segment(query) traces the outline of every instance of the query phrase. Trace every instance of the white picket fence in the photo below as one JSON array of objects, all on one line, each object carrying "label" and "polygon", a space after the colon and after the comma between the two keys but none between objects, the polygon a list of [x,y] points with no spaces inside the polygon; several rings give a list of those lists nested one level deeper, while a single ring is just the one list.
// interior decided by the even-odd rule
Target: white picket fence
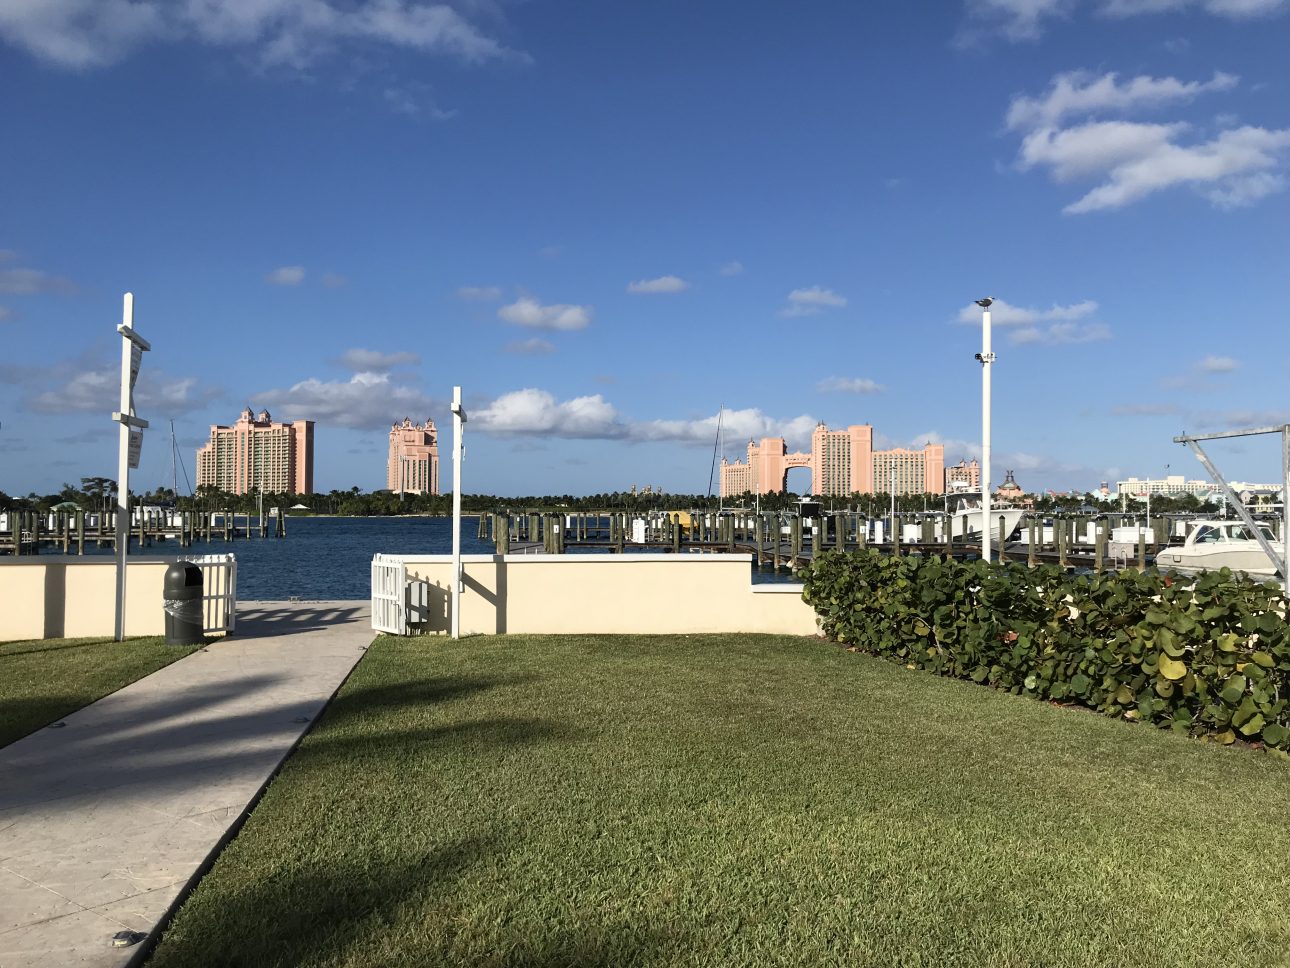
[{"label": "white picket fence", "polygon": [[217,554],[184,558],[198,566],[202,573],[203,626],[206,634],[219,633],[231,634],[235,631],[237,597],[236,593],[237,563],[234,554]]},{"label": "white picket fence", "polygon": [[403,635],[407,634],[406,564],[401,556],[377,554],[373,558],[371,568],[371,625],[374,630],[388,634]]}]

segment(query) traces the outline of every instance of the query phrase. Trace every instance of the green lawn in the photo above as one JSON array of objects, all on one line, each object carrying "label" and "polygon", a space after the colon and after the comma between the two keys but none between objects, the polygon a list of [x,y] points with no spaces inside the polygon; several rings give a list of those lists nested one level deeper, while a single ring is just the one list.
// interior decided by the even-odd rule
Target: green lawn
[{"label": "green lawn", "polygon": [[755,636],[575,637],[378,640],[164,936],[150,966],[721,965],[1262,966],[1285,963],[1290,946],[1290,766],[1256,750],[1220,748],[1154,729],[1042,704],[842,651],[822,641]]},{"label": "green lawn", "polygon": [[120,644],[109,638],[54,639],[0,643],[0,746],[4,746],[73,712],[193,652],[195,647],[165,646],[161,637],[131,639]]}]

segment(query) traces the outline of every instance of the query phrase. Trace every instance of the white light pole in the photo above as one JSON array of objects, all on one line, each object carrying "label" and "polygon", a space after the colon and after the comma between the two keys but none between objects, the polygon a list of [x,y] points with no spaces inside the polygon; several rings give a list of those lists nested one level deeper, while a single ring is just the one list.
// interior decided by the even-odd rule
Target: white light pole
[{"label": "white light pole", "polygon": [[453,569],[451,635],[454,640],[460,638],[460,604],[463,587],[461,553],[461,467],[463,455],[463,434],[467,416],[461,404],[461,386],[455,386],[453,393],[452,411],[454,432],[453,453],[453,526],[452,543]]},{"label": "white light pole", "polygon": [[896,514],[896,468],[893,460],[890,470],[890,483],[889,487],[890,491],[891,517],[891,536],[890,541],[895,542],[897,533]]},{"label": "white light pole", "polygon": [[990,500],[991,496],[991,372],[995,356],[991,349],[991,316],[989,308],[994,300],[992,296],[975,301],[982,309],[983,333],[982,352],[975,357],[982,365],[982,465],[981,469],[982,489],[982,558],[987,562],[992,559],[991,546]]}]

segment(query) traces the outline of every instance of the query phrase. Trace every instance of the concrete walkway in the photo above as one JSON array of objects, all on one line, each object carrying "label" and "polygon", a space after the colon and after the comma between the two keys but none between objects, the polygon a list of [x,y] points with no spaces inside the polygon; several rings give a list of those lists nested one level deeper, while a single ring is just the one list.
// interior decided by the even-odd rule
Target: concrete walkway
[{"label": "concrete walkway", "polygon": [[0,750],[0,967],[87,965],[125,966],[141,947],[112,948],[112,936],[123,929],[150,934],[206,863],[372,641],[368,602],[244,603],[239,608],[236,634],[163,669],[65,718],[65,727],[43,729]]}]

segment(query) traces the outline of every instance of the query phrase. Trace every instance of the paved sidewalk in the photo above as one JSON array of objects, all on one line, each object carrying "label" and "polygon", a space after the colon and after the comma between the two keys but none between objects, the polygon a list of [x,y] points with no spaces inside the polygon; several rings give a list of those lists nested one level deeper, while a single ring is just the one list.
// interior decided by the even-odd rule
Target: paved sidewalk
[{"label": "paved sidewalk", "polygon": [[120,930],[151,932],[243,813],[373,640],[367,601],[241,604],[236,633],[64,718],[65,728],[45,728],[0,750],[0,967],[9,968],[81,965],[124,966],[139,948],[113,949],[110,938]]}]

